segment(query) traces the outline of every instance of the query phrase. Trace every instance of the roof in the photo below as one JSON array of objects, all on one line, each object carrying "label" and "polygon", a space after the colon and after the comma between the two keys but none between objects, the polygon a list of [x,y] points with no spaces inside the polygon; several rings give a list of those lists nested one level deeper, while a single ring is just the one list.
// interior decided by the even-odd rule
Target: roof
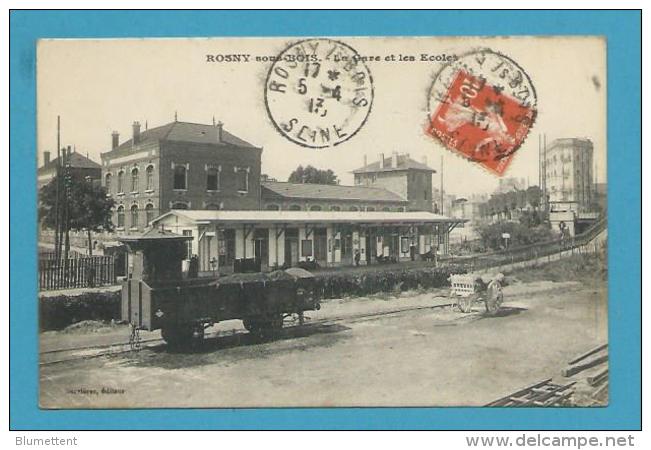
[{"label": "roof", "polygon": [[153,227],[141,234],[124,236],[118,238],[118,241],[123,242],[145,241],[154,240],[166,239],[167,240],[188,240],[193,238],[189,236],[178,235],[172,232],[163,228]]},{"label": "roof", "polygon": [[407,200],[395,193],[382,188],[359,186],[331,185],[320,184],[276,182],[267,181],[262,183],[262,197],[266,194],[265,190],[272,193],[286,198],[303,199],[324,199],[346,201],[363,201],[403,203],[407,203]]},{"label": "roof", "polygon": [[389,224],[446,223],[462,223],[468,220],[452,218],[433,213],[420,211],[404,212],[357,212],[347,211],[343,212],[333,211],[284,211],[250,210],[241,211],[229,210],[173,210],[155,219],[152,223],[162,223],[166,218],[177,217],[196,224],[222,223],[251,224],[328,223]]},{"label": "roof", "polygon": [[[71,152],[70,154],[69,161],[70,167],[76,168],[80,168],[95,169],[101,170],[101,165],[93,161],[85,156],[77,152]],[[37,170],[40,172],[45,171],[56,167],[59,162],[59,158],[57,157],[42,166]]]},{"label": "roof", "polygon": [[432,172],[437,172],[425,164],[417,161],[411,158],[407,155],[398,155],[397,160],[397,165],[393,167],[393,157],[384,158],[384,167],[381,167],[380,160],[355,170],[352,173],[364,173],[387,172],[392,171],[415,170],[420,170]]},{"label": "roof", "polygon": [[[162,141],[179,142],[186,142],[202,144],[225,145],[230,145],[238,147],[256,149],[257,147],[225,130],[222,125],[214,125],[175,121],[158,127],[148,129],[141,131],[138,145],[154,142]],[[126,149],[132,149],[133,145],[132,139],[129,139],[118,146],[114,151],[118,151]],[[221,140],[219,130],[222,126]]]}]

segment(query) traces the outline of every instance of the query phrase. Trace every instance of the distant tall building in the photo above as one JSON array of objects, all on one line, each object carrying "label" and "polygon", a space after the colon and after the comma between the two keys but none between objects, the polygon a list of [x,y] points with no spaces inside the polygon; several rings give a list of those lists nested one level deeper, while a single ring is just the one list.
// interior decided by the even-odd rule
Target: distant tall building
[{"label": "distant tall building", "polygon": [[383,188],[397,194],[408,202],[408,211],[432,211],[432,174],[436,172],[426,164],[411,159],[408,154],[399,154],[395,151],[390,158],[386,158],[381,153],[378,161],[368,164],[365,157],[364,166],[353,171],[356,186],[363,186]]},{"label": "distant tall building", "polygon": [[583,212],[589,210],[593,202],[594,189],[593,176],[593,144],[589,139],[571,138],[555,139],[546,150],[545,167],[547,192],[551,211],[570,211]]},{"label": "distant tall building", "polygon": [[516,190],[525,190],[528,186],[525,178],[508,177],[506,178],[500,178],[498,186],[495,191],[495,193],[503,193],[510,192]]}]

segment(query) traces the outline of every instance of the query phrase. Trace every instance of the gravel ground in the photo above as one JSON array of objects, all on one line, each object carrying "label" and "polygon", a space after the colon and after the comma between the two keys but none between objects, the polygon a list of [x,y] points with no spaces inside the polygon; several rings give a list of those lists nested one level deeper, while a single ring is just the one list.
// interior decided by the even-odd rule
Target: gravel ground
[{"label": "gravel ground", "polygon": [[[391,296],[333,300],[324,303],[321,311],[307,314],[314,320],[332,317],[345,318],[339,321],[286,329],[275,341],[260,342],[241,332],[240,321],[222,322],[213,331],[226,332],[220,337],[207,339],[202,347],[189,353],[170,353],[163,345],[138,352],[42,366],[40,405],[46,408],[321,406],[479,406],[539,380],[556,376],[571,358],[607,340],[606,294],[602,286],[587,286],[574,282],[543,282],[518,283],[505,288],[505,308],[495,317],[484,317],[479,306],[471,314],[462,314],[446,308],[417,310],[368,318],[344,319],[366,313],[444,303],[443,292],[405,293],[398,298]],[[99,333],[53,333],[41,335],[41,350],[88,344],[108,339],[124,341],[124,330],[117,329]]]}]

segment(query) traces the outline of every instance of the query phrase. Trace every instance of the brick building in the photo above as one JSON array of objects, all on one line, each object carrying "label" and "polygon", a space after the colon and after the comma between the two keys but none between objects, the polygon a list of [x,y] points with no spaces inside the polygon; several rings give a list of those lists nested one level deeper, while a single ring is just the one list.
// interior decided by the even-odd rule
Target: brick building
[{"label": "brick building", "polygon": [[263,209],[267,210],[300,211],[371,211],[398,212],[405,211],[409,204],[407,200],[397,194],[382,188],[361,186],[324,185],[316,184],[300,184],[271,181],[264,181],[261,188]]},{"label": "brick building", "polygon": [[[97,163],[93,161],[88,157],[74,151],[69,147],[63,150],[62,161],[62,165],[69,165],[69,171],[72,177],[81,179],[100,180],[101,176],[101,166]],[[49,151],[44,151],[44,164],[37,170],[37,179],[39,188],[47,184],[56,176],[57,168],[59,164],[59,158],[51,159],[51,155]]]},{"label": "brick building", "polygon": [[432,174],[436,172],[425,163],[421,163],[410,158],[409,154],[399,154],[395,152],[388,159],[381,153],[378,161],[368,164],[365,157],[364,166],[353,171],[356,186],[362,186],[382,188],[397,194],[408,202],[407,211],[432,211]]},{"label": "brick building", "polygon": [[139,122],[133,122],[133,132],[131,138],[120,144],[118,132],[113,132],[111,150],[101,155],[102,183],[116,202],[113,220],[119,234],[139,233],[155,218],[172,209],[212,209],[251,210],[260,209],[260,172],[262,148],[253,145],[224,130],[222,122],[209,125],[175,121],[165,125],[142,131]]}]

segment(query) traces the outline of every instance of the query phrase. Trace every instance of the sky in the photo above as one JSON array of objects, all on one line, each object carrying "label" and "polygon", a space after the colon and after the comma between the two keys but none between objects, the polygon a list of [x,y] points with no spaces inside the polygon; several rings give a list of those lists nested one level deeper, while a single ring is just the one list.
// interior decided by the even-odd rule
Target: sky
[{"label": "sky", "polygon": [[[110,150],[112,130],[120,132],[120,142],[130,138],[134,120],[153,128],[175,120],[210,124],[213,120],[222,121],[226,130],[263,149],[262,172],[283,181],[299,164],[334,170],[342,184],[353,184],[352,170],[362,166],[365,154],[369,162],[378,161],[378,154],[405,153],[435,169],[433,184],[439,186],[441,163],[445,192],[461,195],[492,192],[498,184],[498,177],[454,154],[423,132],[428,116],[428,93],[441,63],[419,60],[421,55],[463,54],[473,49],[486,47],[509,56],[528,74],[536,90],[538,114],[535,124],[504,176],[523,178],[533,185],[538,183],[538,137],[545,133],[548,143],[557,138],[580,137],[592,139],[594,145],[596,182],[606,182],[606,41],[600,37],[393,38],[335,38],[353,47],[361,56],[380,56],[382,60],[366,62],[373,78],[374,94],[372,109],[366,122],[355,136],[338,146],[324,149],[310,149],[295,144],[277,132],[264,105],[264,85],[271,62],[255,59],[278,55],[297,38],[245,38],[77,40],[43,40],[38,42],[37,63],[38,166],[42,164],[44,151],[56,152],[56,119],[61,116],[61,142],[99,162],[101,153]],[[208,54],[250,54],[251,62],[229,63],[206,62]],[[399,61],[401,55],[415,55],[416,62]],[[385,61],[385,56],[396,55],[396,62]]]}]

